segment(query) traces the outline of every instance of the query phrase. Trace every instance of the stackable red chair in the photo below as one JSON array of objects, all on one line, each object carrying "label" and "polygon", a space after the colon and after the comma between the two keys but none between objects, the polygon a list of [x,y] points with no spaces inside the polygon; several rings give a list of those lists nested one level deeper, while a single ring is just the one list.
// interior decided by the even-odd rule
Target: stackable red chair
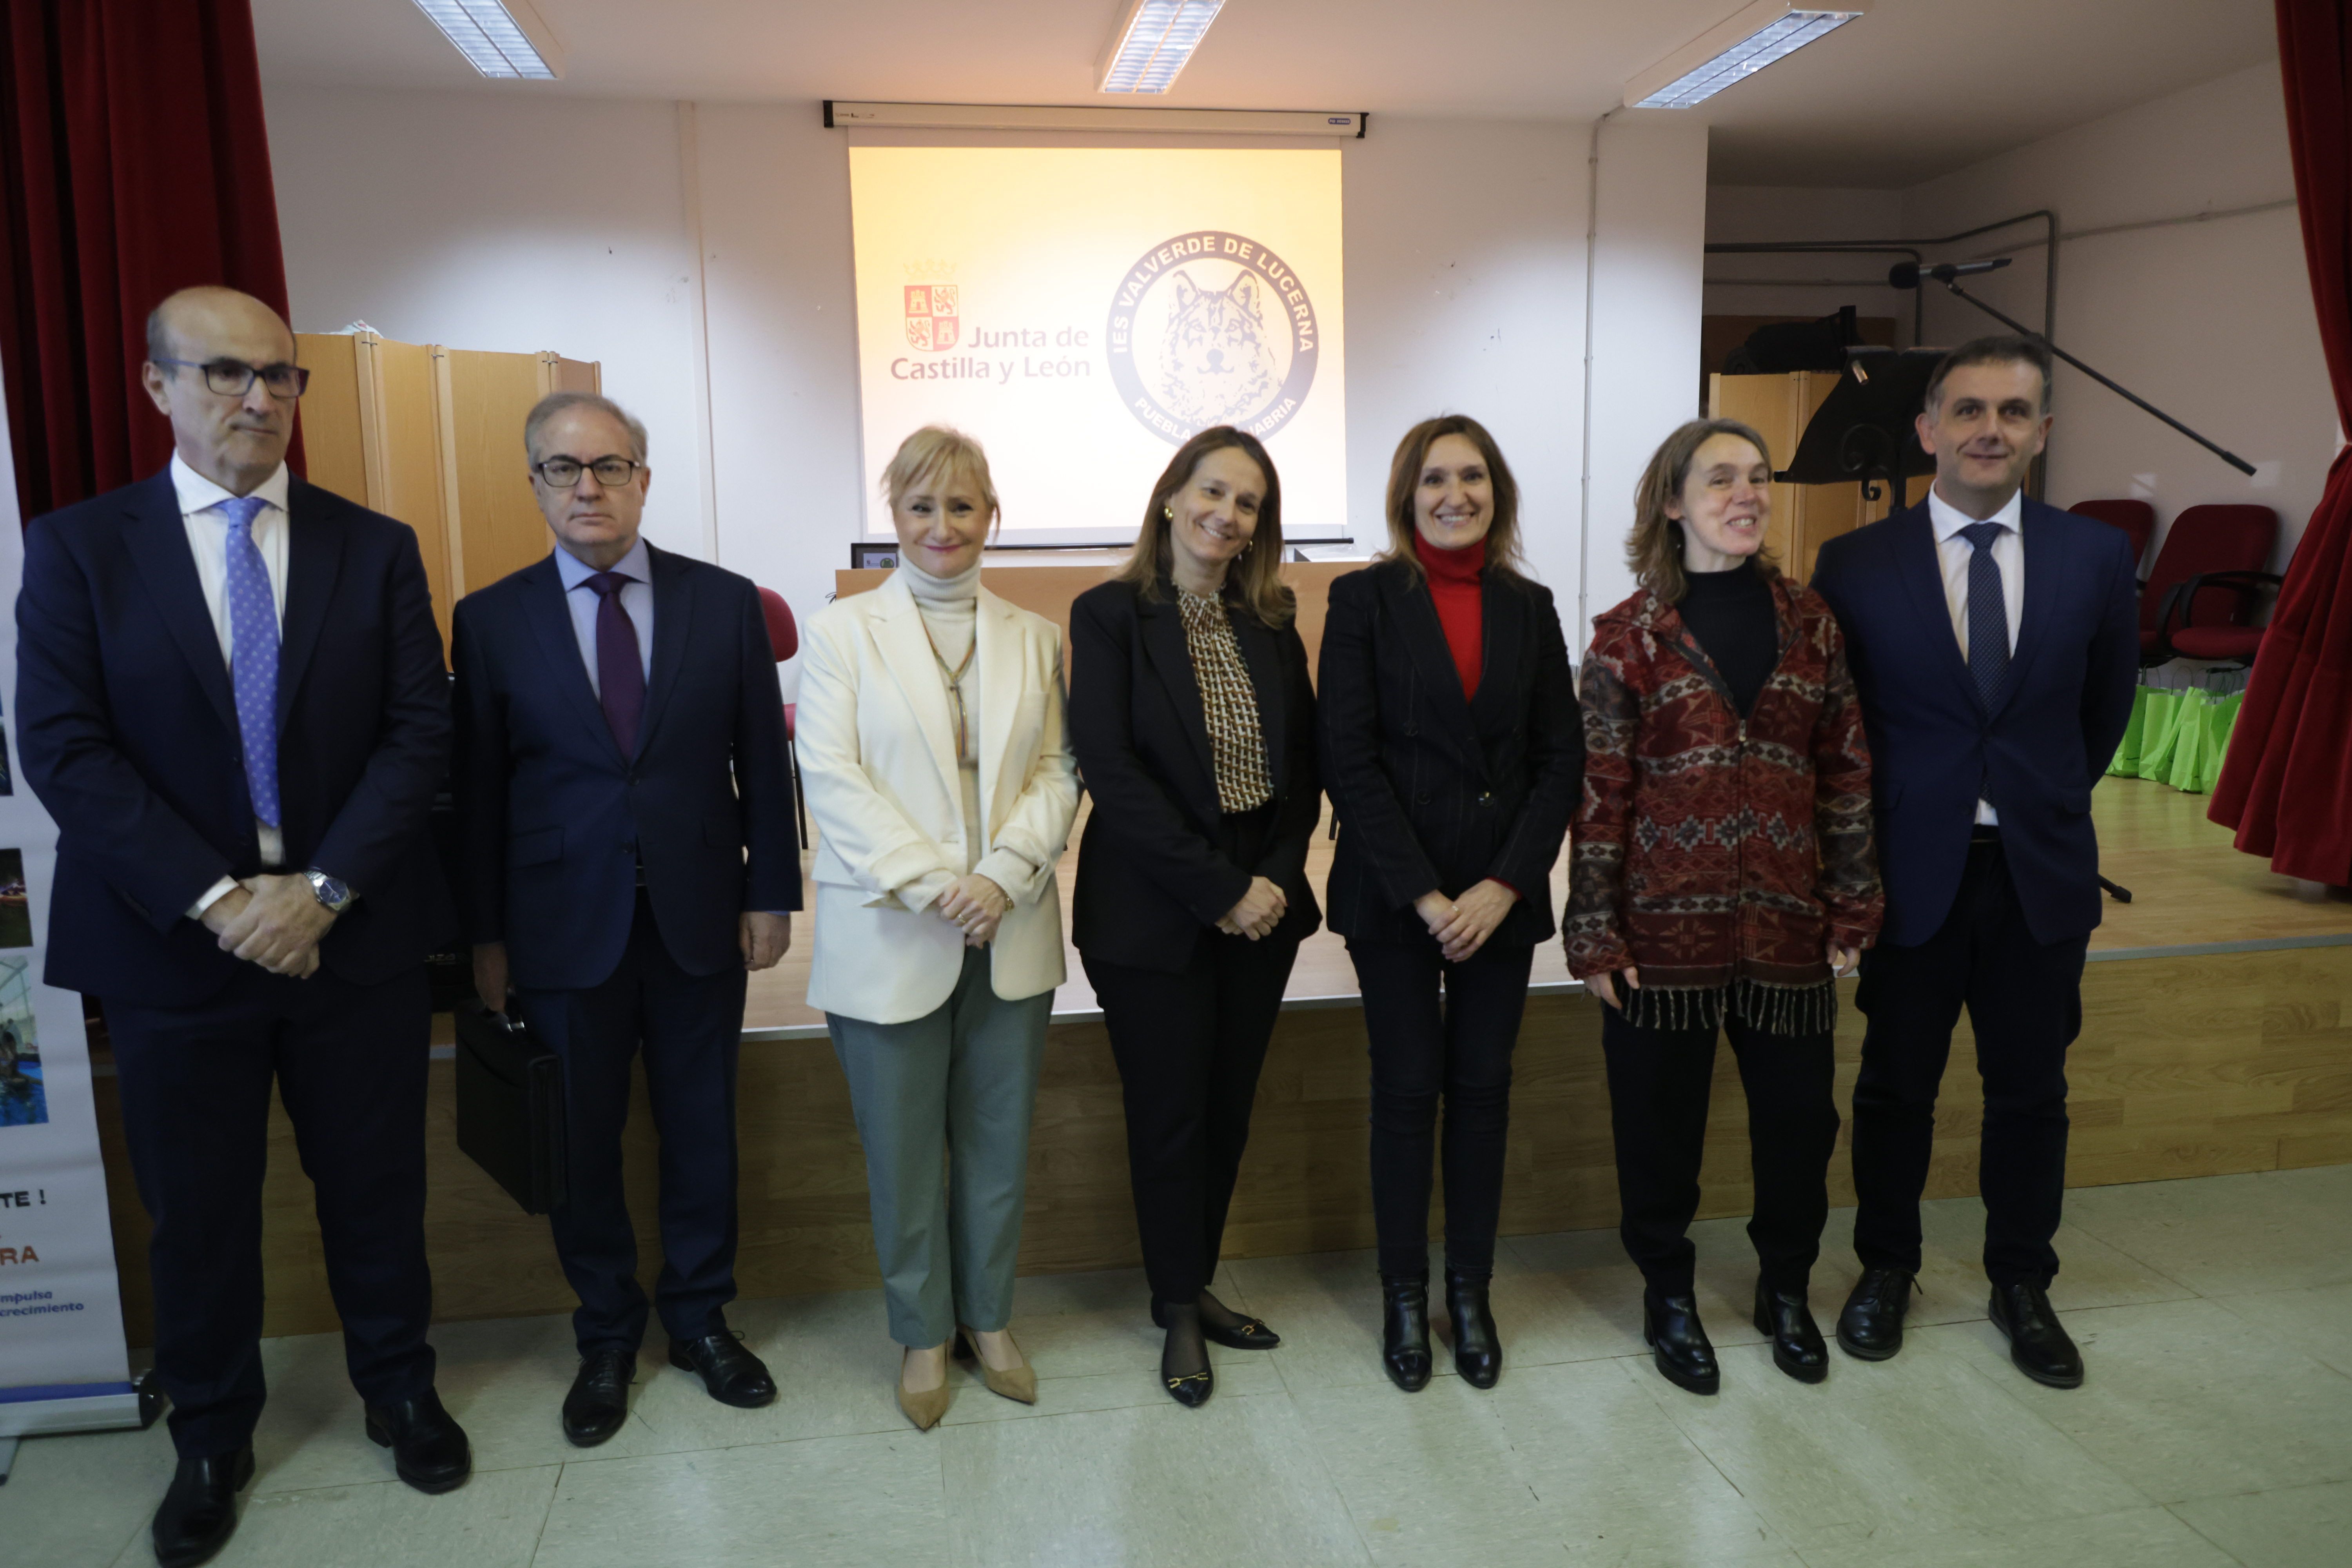
[{"label": "stackable red chair", "polygon": [[[758,591],[775,662],[782,665],[797,653],[798,638],[796,620],[786,600],[773,589],[761,587]],[[802,844],[806,848],[809,838],[807,818],[797,763],[794,720],[796,703],[783,704],[792,783]]]},{"label": "stackable red chair", "polygon": [[2121,530],[2130,541],[2136,576],[2154,532],[2156,519],[2153,506],[2147,501],[2127,499],[2082,500],[2068,508],[2071,512],[2095,519]]},{"label": "stackable red chair", "polygon": [[2179,657],[2250,661],[2262,631],[2249,625],[2263,585],[2278,586],[2281,576],[2261,570],[2275,542],[2279,519],[2272,508],[2255,504],[2208,504],[2188,508],[2174,520],[2142,591],[2140,609],[2140,663],[2147,668]]}]

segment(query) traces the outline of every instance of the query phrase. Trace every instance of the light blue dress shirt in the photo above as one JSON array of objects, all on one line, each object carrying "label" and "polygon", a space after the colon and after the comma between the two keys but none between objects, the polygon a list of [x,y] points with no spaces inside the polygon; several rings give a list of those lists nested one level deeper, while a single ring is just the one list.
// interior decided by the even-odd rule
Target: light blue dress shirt
[{"label": "light blue dress shirt", "polygon": [[[592,689],[601,700],[595,624],[600,600],[587,581],[598,572],[559,543],[554,555],[575,635]],[[650,583],[650,562],[647,545],[641,536],[627,552],[610,569],[632,580],[621,589],[620,599],[635,629],[641,662],[649,685],[655,609]]]}]

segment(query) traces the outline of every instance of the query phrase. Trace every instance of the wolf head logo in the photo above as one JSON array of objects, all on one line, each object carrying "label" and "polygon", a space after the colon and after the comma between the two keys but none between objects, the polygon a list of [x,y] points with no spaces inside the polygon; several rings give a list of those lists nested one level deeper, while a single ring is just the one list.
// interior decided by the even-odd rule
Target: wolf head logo
[{"label": "wolf head logo", "polygon": [[1169,279],[1176,300],[1166,329],[1160,369],[1160,400],[1170,413],[1200,427],[1233,422],[1257,412],[1270,400],[1280,382],[1279,367],[1261,312],[1262,280],[1244,269],[1225,289],[1202,289],[1181,269]]}]

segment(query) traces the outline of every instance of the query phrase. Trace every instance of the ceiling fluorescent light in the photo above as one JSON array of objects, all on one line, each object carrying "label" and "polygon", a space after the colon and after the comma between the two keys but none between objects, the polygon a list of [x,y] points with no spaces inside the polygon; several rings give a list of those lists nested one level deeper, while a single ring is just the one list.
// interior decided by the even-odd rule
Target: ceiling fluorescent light
[{"label": "ceiling fluorescent light", "polygon": [[1099,90],[1105,93],[1164,93],[1171,89],[1223,5],[1224,0],[1133,0],[1104,60]]},{"label": "ceiling fluorescent light", "polygon": [[562,57],[551,32],[528,0],[415,0],[418,7],[483,77],[496,79],[554,79],[562,75]]},{"label": "ceiling fluorescent light", "polygon": [[1833,6],[1796,4],[1790,0],[1759,0],[1627,83],[1622,100],[1628,106],[1646,108],[1690,108],[1861,16],[1870,8],[1871,0],[1841,0]]}]

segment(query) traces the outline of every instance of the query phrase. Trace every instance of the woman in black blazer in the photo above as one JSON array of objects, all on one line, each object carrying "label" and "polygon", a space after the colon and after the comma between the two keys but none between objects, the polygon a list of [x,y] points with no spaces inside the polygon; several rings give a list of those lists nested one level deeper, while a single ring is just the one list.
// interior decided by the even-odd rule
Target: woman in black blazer
[{"label": "woman in black blazer", "polygon": [[1261,444],[1245,433],[1220,426],[1182,445],[1154,489],[1133,555],[1121,574],[1074,601],[1071,627],[1070,737],[1092,804],[1078,861],[1072,927],[1123,1078],[1133,1194],[1156,1322],[1167,1331],[1160,1373],[1172,1397],[1196,1407],[1213,1391],[1205,1339],[1237,1349],[1270,1349],[1280,1342],[1263,1323],[1230,1310],[1210,1290],[1261,1066],[1299,942],[1319,923],[1304,872],[1306,851],[1320,816],[1312,689],[1291,593],[1280,582],[1279,479]]},{"label": "woman in black blazer", "polygon": [[1322,772],[1340,825],[1328,890],[1330,926],[1346,937],[1363,997],[1371,1063],[1371,1174],[1384,1300],[1384,1361],[1391,1379],[1410,1393],[1429,1381],[1427,1230],[1439,1101],[1443,1096],[1447,1301],[1458,1371],[1474,1387],[1492,1387],[1502,1359],[1487,1297],[1501,1199],[1510,1069],[1535,945],[1556,933],[1549,879],[1581,789],[1584,747],[1573,678],[1551,593],[1519,572],[1516,485],[1491,436],[1475,421],[1457,415],[1416,425],[1395,452],[1386,501],[1391,548],[1370,566],[1332,583],[1319,668]]}]

